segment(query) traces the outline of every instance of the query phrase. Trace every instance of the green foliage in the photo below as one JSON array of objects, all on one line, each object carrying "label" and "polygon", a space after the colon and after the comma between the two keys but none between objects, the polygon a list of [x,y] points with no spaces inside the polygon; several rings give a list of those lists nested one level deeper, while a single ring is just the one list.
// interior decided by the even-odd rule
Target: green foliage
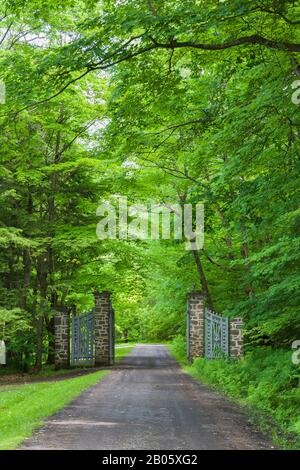
[{"label": "green foliage", "polygon": [[186,266],[179,261],[186,255],[183,247],[173,246],[167,243],[158,243],[154,241],[149,243],[145,254],[147,257],[148,268],[144,276],[144,280],[145,286],[142,297],[139,303],[136,307],[136,313],[140,326],[140,338],[144,340],[153,341],[162,341],[171,339],[178,334],[185,331],[186,318],[185,320],[187,294],[191,289],[196,277],[195,269],[189,262]]},{"label": "green foliage", "polygon": [[26,354],[28,355],[34,353],[34,338],[31,315],[29,313],[18,308],[7,310],[0,307],[0,331],[2,332],[2,336],[5,340],[7,344],[7,354],[11,354],[12,359],[18,355]]},{"label": "green foliage", "polygon": [[187,362],[187,353],[186,344],[187,344],[186,340],[183,336],[179,335],[178,336],[174,338],[170,346],[170,349],[172,353],[178,361],[182,364],[186,364]]},{"label": "green foliage", "polygon": [[[299,76],[299,6],[297,2],[283,1],[152,0],[54,1],[7,0],[1,5],[0,78],[6,85],[6,103],[0,105],[0,204],[0,334],[4,331],[11,362],[16,361],[24,368],[53,360],[53,317],[58,309],[70,309],[74,303],[80,312],[93,305],[92,290],[112,290],[116,316],[116,333],[119,340],[168,340],[185,333],[186,294],[193,288],[202,289],[213,309],[229,316],[242,316],[246,326],[246,359],[238,364],[200,361],[194,365],[230,393],[258,405],[291,431],[299,429],[299,423],[292,416],[298,396],[295,372],[287,358],[291,343],[300,337],[299,296],[300,275],[299,238],[299,140],[300,107],[292,103],[292,84]],[[114,200],[117,194],[127,196],[130,204],[160,202],[167,205],[202,202],[205,206],[205,245],[202,251],[190,253],[180,241],[142,241],[98,240],[95,234],[97,221],[96,208],[101,201]],[[177,350],[182,349],[182,340],[177,340]]]},{"label": "green foliage", "polygon": [[[299,412],[300,390],[300,367],[292,363],[291,352],[280,349],[275,350],[269,347],[259,347],[246,354],[241,361],[225,360],[209,360],[202,358],[195,359],[192,365],[184,367],[188,372],[198,379],[217,388],[221,391],[238,400],[243,404],[253,408],[251,413],[255,416],[255,409],[259,411],[262,428],[271,433],[277,442],[285,446],[298,448],[300,440],[299,425],[300,416]],[[177,359],[186,365],[185,344],[184,338],[178,337],[171,346],[171,350]],[[268,417],[273,417],[273,423],[268,422]]]}]

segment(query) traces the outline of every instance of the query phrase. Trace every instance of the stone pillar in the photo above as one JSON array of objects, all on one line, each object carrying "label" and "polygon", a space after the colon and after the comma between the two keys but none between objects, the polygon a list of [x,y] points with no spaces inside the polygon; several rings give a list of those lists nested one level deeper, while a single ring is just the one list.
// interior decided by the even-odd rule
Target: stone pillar
[{"label": "stone pillar", "polygon": [[193,292],[188,295],[187,322],[187,357],[190,361],[197,357],[204,357],[204,298],[203,293],[199,292]]},{"label": "stone pillar", "polygon": [[230,357],[234,359],[238,359],[242,357],[243,355],[243,319],[239,317],[232,319],[230,323]]},{"label": "stone pillar", "polygon": [[55,336],[55,369],[64,368],[68,368],[70,365],[70,315],[68,311],[62,311],[56,314],[54,318]]},{"label": "stone pillar", "polygon": [[107,292],[94,292],[95,302],[95,318],[94,322],[95,354],[95,366],[104,366],[111,365],[110,354],[110,343],[111,339],[110,330],[110,325],[111,303],[110,297],[111,293]]}]

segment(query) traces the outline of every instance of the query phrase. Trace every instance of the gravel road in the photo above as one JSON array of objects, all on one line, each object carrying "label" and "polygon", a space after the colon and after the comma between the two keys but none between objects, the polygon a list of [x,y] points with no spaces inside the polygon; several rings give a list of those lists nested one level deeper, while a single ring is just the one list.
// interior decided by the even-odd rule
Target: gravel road
[{"label": "gravel road", "polygon": [[21,449],[100,449],[104,450],[127,449],[165,450],[244,449],[270,449],[273,445],[257,431],[250,423],[239,407],[206,386],[194,380],[180,369],[177,363],[172,359],[164,345],[138,345],[127,357],[96,385],[86,391],[66,407],[45,421],[44,426],[38,429],[31,438],[25,440]]}]

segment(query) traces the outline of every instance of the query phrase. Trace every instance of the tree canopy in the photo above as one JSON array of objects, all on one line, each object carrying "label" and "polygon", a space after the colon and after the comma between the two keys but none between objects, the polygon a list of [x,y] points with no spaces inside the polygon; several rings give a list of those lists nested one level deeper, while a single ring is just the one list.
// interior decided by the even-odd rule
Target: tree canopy
[{"label": "tree canopy", "polygon": [[[56,0],[50,3],[39,0],[5,0],[0,7],[0,78],[6,87],[6,103],[0,105],[0,182],[1,186],[0,245],[0,325],[13,357],[25,366],[34,362],[39,369],[43,360],[53,361],[53,319],[56,311],[76,305],[79,312],[91,306],[93,289],[112,290],[117,314],[117,333],[122,338],[169,339],[185,331],[185,295],[195,285],[205,293],[208,302],[216,311],[231,316],[241,315],[246,321],[249,348],[268,344],[274,347],[286,347],[300,335],[299,306],[300,263],[299,236],[299,127],[300,123],[299,106],[292,102],[293,85],[300,73],[299,2],[279,0],[176,0],[160,2],[156,0]],[[102,201],[111,200],[118,194],[127,196],[130,203],[155,201],[166,204],[203,203],[205,208],[205,244],[202,250],[187,251],[180,241],[97,240],[97,207]]]}]

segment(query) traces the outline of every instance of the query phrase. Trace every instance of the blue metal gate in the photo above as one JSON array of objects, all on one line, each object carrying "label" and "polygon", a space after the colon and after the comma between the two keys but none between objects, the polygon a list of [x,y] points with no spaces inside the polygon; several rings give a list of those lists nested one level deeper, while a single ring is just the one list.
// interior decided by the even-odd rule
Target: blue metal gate
[{"label": "blue metal gate", "polygon": [[209,310],[205,310],[205,357],[212,359],[219,358],[224,356],[228,356],[228,339],[229,335],[228,324],[228,318],[219,315]]},{"label": "blue metal gate", "polygon": [[81,365],[93,365],[95,358],[94,333],[94,309],[88,312],[78,316],[72,315],[72,366]]}]

